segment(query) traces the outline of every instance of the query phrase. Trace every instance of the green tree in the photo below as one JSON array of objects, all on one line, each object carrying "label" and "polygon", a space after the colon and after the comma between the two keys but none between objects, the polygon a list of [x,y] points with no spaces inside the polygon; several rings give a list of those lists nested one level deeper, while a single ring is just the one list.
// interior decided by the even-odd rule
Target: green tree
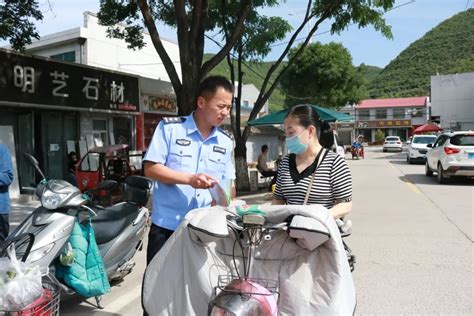
[{"label": "green tree", "polygon": [[[230,1],[236,5],[230,6],[227,11],[221,13],[222,7],[221,2],[228,1],[186,0],[132,0],[119,1],[113,0],[100,0],[100,9],[98,17],[101,24],[107,26],[109,36],[123,39],[128,42],[130,48],[136,49],[144,46],[142,30],[146,29],[169,77],[176,95],[179,115],[186,115],[194,110],[199,83],[226,55],[241,36],[244,21],[251,10],[263,4],[264,0],[254,0]],[[215,31],[225,14],[235,16],[236,22],[221,50],[209,60],[203,62],[204,49],[206,32]],[[178,74],[178,70],[165,49],[156,25],[158,23],[163,23],[176,28],[179,47],[181,78]]]},{"label": "green tree", "polygon": [[32,43],[32,38],[40,39],[34,24],[34,20],[42,20],[43,16],[39,8],[37,0],[5,0],[0,2],[0,39],[9,41],[13,49],[21,51],[25,49],[25,45]]},{"label": "green tree", "polygon": [[[242,36],[245,21],[250,12],[257,11],[261,7],[277,2],[277,0],[221,0],[217,1],[195,0],[191,1],[183,0],[144,0],[126,1],[100,0],[101,6],[98,17],[102,24],[108,26],[110,36],[125,39],[131,48],[139,48],[143,46],[142,31],[145,26],[169,76],[177,98],[178,111],[180,115],[189,114],[194,108],[199,83],[231,50]],[[291,64],[296,61],[324,21],[331,21],[331,33],[338,33],[355,23],[359,28],[371,25],[386,36],[391,38],[391,30],[383,18],[384,12],[393,6],[395,0],[308,0],[305,14],[300,24],[293,32],[279,57],[269,69],[261,86],[259,95],[250,114],[250,120],[254,119],[268,100]],[[178,75],[178,70],[165,50],[156,26],[157,21],[176,28],[180,55],[181,79]],[[225,35],[226,40],[219,52],[204,63],[203,57],[206,32],[217,32]],[[302,43],[283,67],[283,63],[291,49],[309,23],[312,25]],[[246,140],[251,130],[246,125],[242,133],[242,139]],[[236,161],[242,159],[241,148],[236,146]],[[234,23],[225,30],[229,17],[233,17]]]},{"label": "green tree", "polygon": [[[228,0],[213,1],[199,0],[188,1],[184,0],[140,0],[132,1],[100,0],[99,20],[103,25],[108,26],[110,36],[125,39],[131,48],[139,48],[143,46],[142,30],[146,28],[169,76],[175,92],[180,115],[189,114],[194,108],[199,81],[225,57],[241,36],[248,13],[277,0],[244,0],[240,1]],[[308,0],[306,13],[299,27],[295,30],[280,57],[269,70],[261,87],[261,94],[251,115],[253,119],[271,95],[286,69],[284,68],[272,83],[269,80],[286,57],[290,49],[310,21],[314,21],[308,35],[301,46],[302,50],[324,21],[331,21],[331,32],[337,33],[343,30],[351,23],[363,27],[370,25],[387,36],[391,36],[390,28],[385,24],[382,14],[393,6],[395,0]],[[228,31],[229,36],[219,52],[203,64],[203,56],[206,32],[222,31],[222,20],[230,16],[235,17],[235,24]],[[164,23],[176,28],[180,55],[181,79],[176,67],[164,47],[156,26],[157,22]],[[298,51],[288,63],[290,64],[300,56]]]},{"label": "green tree", "polygon": [[[237,190],[248,190],[250,186],[246,159],[247,149],[246,144],[248,136],[244,136],[241,126],[241,111],[242,89],[245,73],[242,66],[248,62],[253,63],[261,61],[271,50],[271,44],[284,38],[287,32],[291,31],[291,27],[288,22],[279,17],[269,17],[263,16],[254,11],[248,15],[244,25],[242,36],[228,55],[226,59],[230,73],[230,78],[232,82],[237,82],[237,90],[235,94],[234,111],[231,112],[231,124],[235,142],[236,143],[235,154],[237,185]],[[233,17],[229,17],[223,20],[223,33],[224,38],[228,37],[228,30],[231,29],[236,22]],[[266,3],[269,6],[277,5],[276,1]]]},{"label": "green tree", "polygon": [[[286,103],[289,107],[302,103],[310,103],[328,107],[341,107],[348,103],[356,103],[367,96],[365,89],[363,76],[359,71],[352,63],[352,58],[349,52],[342,44],[332,42],[328,44],[322,44],[318,42],[313,44],[308,45],[298,60],[293,63],[281,81],[281,86],[286,96]],[[289,54],[289,59],[296,52],[298,48],[293,48]]]},{"label": "green tree", "polygon": [[378,142],[383,142],[385,138],[385,132],[380,129],[377,129],[375,133],[375,140]]}]

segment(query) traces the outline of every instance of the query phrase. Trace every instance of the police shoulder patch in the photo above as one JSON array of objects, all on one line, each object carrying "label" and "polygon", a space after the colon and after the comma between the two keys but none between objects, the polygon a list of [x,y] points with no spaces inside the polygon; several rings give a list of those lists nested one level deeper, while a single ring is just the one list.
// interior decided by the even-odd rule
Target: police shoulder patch
[{"label": "police shoulder patch", "polygon": [[230,132],[221,128],[219,128],[220,130],[223,134],[231,139],[232,139],[232,136]]},{"label": "police shoulder patch", "polygon": [[174,123],[181,123],[185,121],[187,119],[184,117],[165,117],[164,116],[163,121],[165,124]]}]

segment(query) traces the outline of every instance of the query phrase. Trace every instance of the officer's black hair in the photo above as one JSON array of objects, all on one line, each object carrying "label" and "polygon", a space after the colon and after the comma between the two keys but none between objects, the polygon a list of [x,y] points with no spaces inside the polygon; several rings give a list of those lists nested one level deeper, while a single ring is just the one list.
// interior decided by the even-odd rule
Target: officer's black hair
[{"label": "officer's black hair", "polygon": [[305,128],[313,125],[316,129],[317,133],[319,142],[323,147],[327,148],[331,148],[334,143],[334,136],[330,126],[326,121],[322,120],[316,111],[315,108],[310,105],[305,104],[295,106],[289,111],[285,117],[285,119],[290,116],[298,120],[298,123]]},{"label": "officer's black hair", "polygon": [[218,88],[222,88],[226,91],[232,94],[234,93],[234,86],[226,77],[218,75],[212,75],[214,76],[209,76],[202,80],[200,84],[198,92],[198,96],[202,96],[202,97],[206,98],[210,96],[214,96]]},{"label": "officer's black hair", "polygon": [[261,148],[261,152],[265,152],[268,148],[269,147],[265,144],[266,145],[262,145]]}]

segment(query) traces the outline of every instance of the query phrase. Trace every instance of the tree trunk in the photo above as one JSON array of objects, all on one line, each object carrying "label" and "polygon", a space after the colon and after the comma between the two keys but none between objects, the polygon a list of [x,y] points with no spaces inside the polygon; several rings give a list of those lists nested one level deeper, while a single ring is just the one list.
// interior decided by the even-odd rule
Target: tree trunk
[{"label": "tree trunk", "polygon": [[250,191],[250,186],[248,170],[246,155],[247,150],[246,145],[246,141],[241,138],[236,139],[236,143],[234,155],[235,159],[236,177],[236,191]]}]

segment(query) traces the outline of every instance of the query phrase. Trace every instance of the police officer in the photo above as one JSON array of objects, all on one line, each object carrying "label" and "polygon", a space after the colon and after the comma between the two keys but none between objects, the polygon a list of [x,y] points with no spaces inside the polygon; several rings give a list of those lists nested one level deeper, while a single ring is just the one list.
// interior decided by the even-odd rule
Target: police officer
[{"label": "police officer", "polygon": [[189,211],[196,208],[211,206],[212,199],[208,189],[216,183],[224,184],[235,179],[235,169],[232,162],[233,143],[228,134],[219,127],[231,111],[234,87],[224,76],[210,76],[203,80],[200,85],[197,101],[197,109],[190,116],[165,118],[159,123],[144,159],[144,167],[145,175],[154,180],[152,223],[149,234],[147,253],[147,264],[151,261],[154,256],[161,248]]}]

